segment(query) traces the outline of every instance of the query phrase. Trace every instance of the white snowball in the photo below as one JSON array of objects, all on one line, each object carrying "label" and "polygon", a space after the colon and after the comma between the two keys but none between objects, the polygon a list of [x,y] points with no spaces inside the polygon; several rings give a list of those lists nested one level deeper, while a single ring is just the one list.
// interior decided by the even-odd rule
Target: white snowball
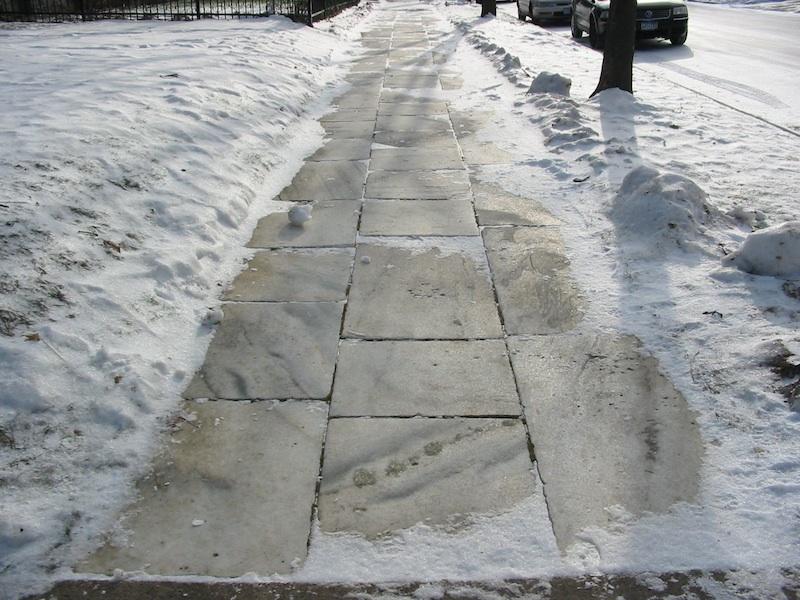
[{"label": "white snowball", "polygon": [[309,221],[312,217],[312,208],[310,204],[294,205],[289,211],[288,216],[290,223],[294,226],[303,226],[305,222]]}]

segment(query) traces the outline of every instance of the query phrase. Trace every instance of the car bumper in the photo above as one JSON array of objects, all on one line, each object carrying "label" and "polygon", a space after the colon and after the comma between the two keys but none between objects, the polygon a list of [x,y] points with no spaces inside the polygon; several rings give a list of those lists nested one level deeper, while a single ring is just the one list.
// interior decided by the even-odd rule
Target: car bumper
[{"label": "car bumper", "polygon": [[[668,38],[679,35],[687,31],[688,27],[688,17],[684,18],[662,19],[654,21],[657,24],[655,29],[644,29],[642,25],[643,21],[637,20],[636,27],[636,37],[639,39],[664,38]],[[601,33],[604,34],[607,30],[607,21],[602,21]]]},{"label": "car bumper", "polygon": [[534,4],[532,8],[532,17],[538,19],[565,19],[571,17],[571,6],[570,4],[563,6],[549,6],[539,7]]},{"label": "car bumper", "polygon": [[641,21],[637,22],[637,38],[643,39],[658,38],[668,38],[679,35],[687,31],[688,27],[688,18],[683,19],[677,19],[657,21],[657,29],[643,29]]}]

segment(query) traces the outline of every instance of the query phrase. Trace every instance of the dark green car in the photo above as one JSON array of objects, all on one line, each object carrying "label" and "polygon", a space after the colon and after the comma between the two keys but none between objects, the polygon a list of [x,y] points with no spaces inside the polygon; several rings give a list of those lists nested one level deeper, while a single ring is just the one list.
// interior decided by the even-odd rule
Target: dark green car
[{"label": "dark green car", "polygon": [[[664,38],[669,40],[674,45],[681,45],[685,43],[688,32],[688,8],[685,0],[637,0],[636,33],[638,39]],[[610,0],[572,0],[571,29],[573,38],[581,38],[584,32],[588,33],[591,46],[598,49],[604,46],[607,21],[610,4]]]}]

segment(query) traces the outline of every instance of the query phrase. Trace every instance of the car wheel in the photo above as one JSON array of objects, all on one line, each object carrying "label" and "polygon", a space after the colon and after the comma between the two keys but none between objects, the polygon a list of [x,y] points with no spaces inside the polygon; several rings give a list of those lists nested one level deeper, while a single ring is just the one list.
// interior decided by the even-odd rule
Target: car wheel
[{"label": "car wheel", "polygon": [[596,23],[596,19],[593,15],[590,20],[589,36],[590,42],[591,47],[595,49],[602,49],[604,46],[604,36],[598,32],[598,28]]},{"label": "car wheel", "polygon": [[572,37],[576,39],[580,39],[583,35],[583,31],[579,28],[577,23],[574,11],[571,16],[571,33]]},{"label": "car wheel", "polygon": [[534,17],[533,6],[531,1],[529,4],[528,10],[532,23],[539,25],[539,21]]},{"label": "car wheel", "polygon": [[688,30],[684,30],[681,34],[674,34],[670,37],[670,41],[673,45],[678,46],[682,45],[687,41]]}]

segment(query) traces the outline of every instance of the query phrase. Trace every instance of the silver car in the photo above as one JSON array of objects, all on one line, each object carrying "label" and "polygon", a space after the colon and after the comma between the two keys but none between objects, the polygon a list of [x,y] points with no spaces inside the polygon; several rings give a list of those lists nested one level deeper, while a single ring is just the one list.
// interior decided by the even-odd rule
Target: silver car
[{"label": "silver car", "polygon": [[535,23],[547,20],[569,20],[572,10],[572,4],[571,0],[517,0],[518,14],[519,19],[523,21],[528,17]]}]

